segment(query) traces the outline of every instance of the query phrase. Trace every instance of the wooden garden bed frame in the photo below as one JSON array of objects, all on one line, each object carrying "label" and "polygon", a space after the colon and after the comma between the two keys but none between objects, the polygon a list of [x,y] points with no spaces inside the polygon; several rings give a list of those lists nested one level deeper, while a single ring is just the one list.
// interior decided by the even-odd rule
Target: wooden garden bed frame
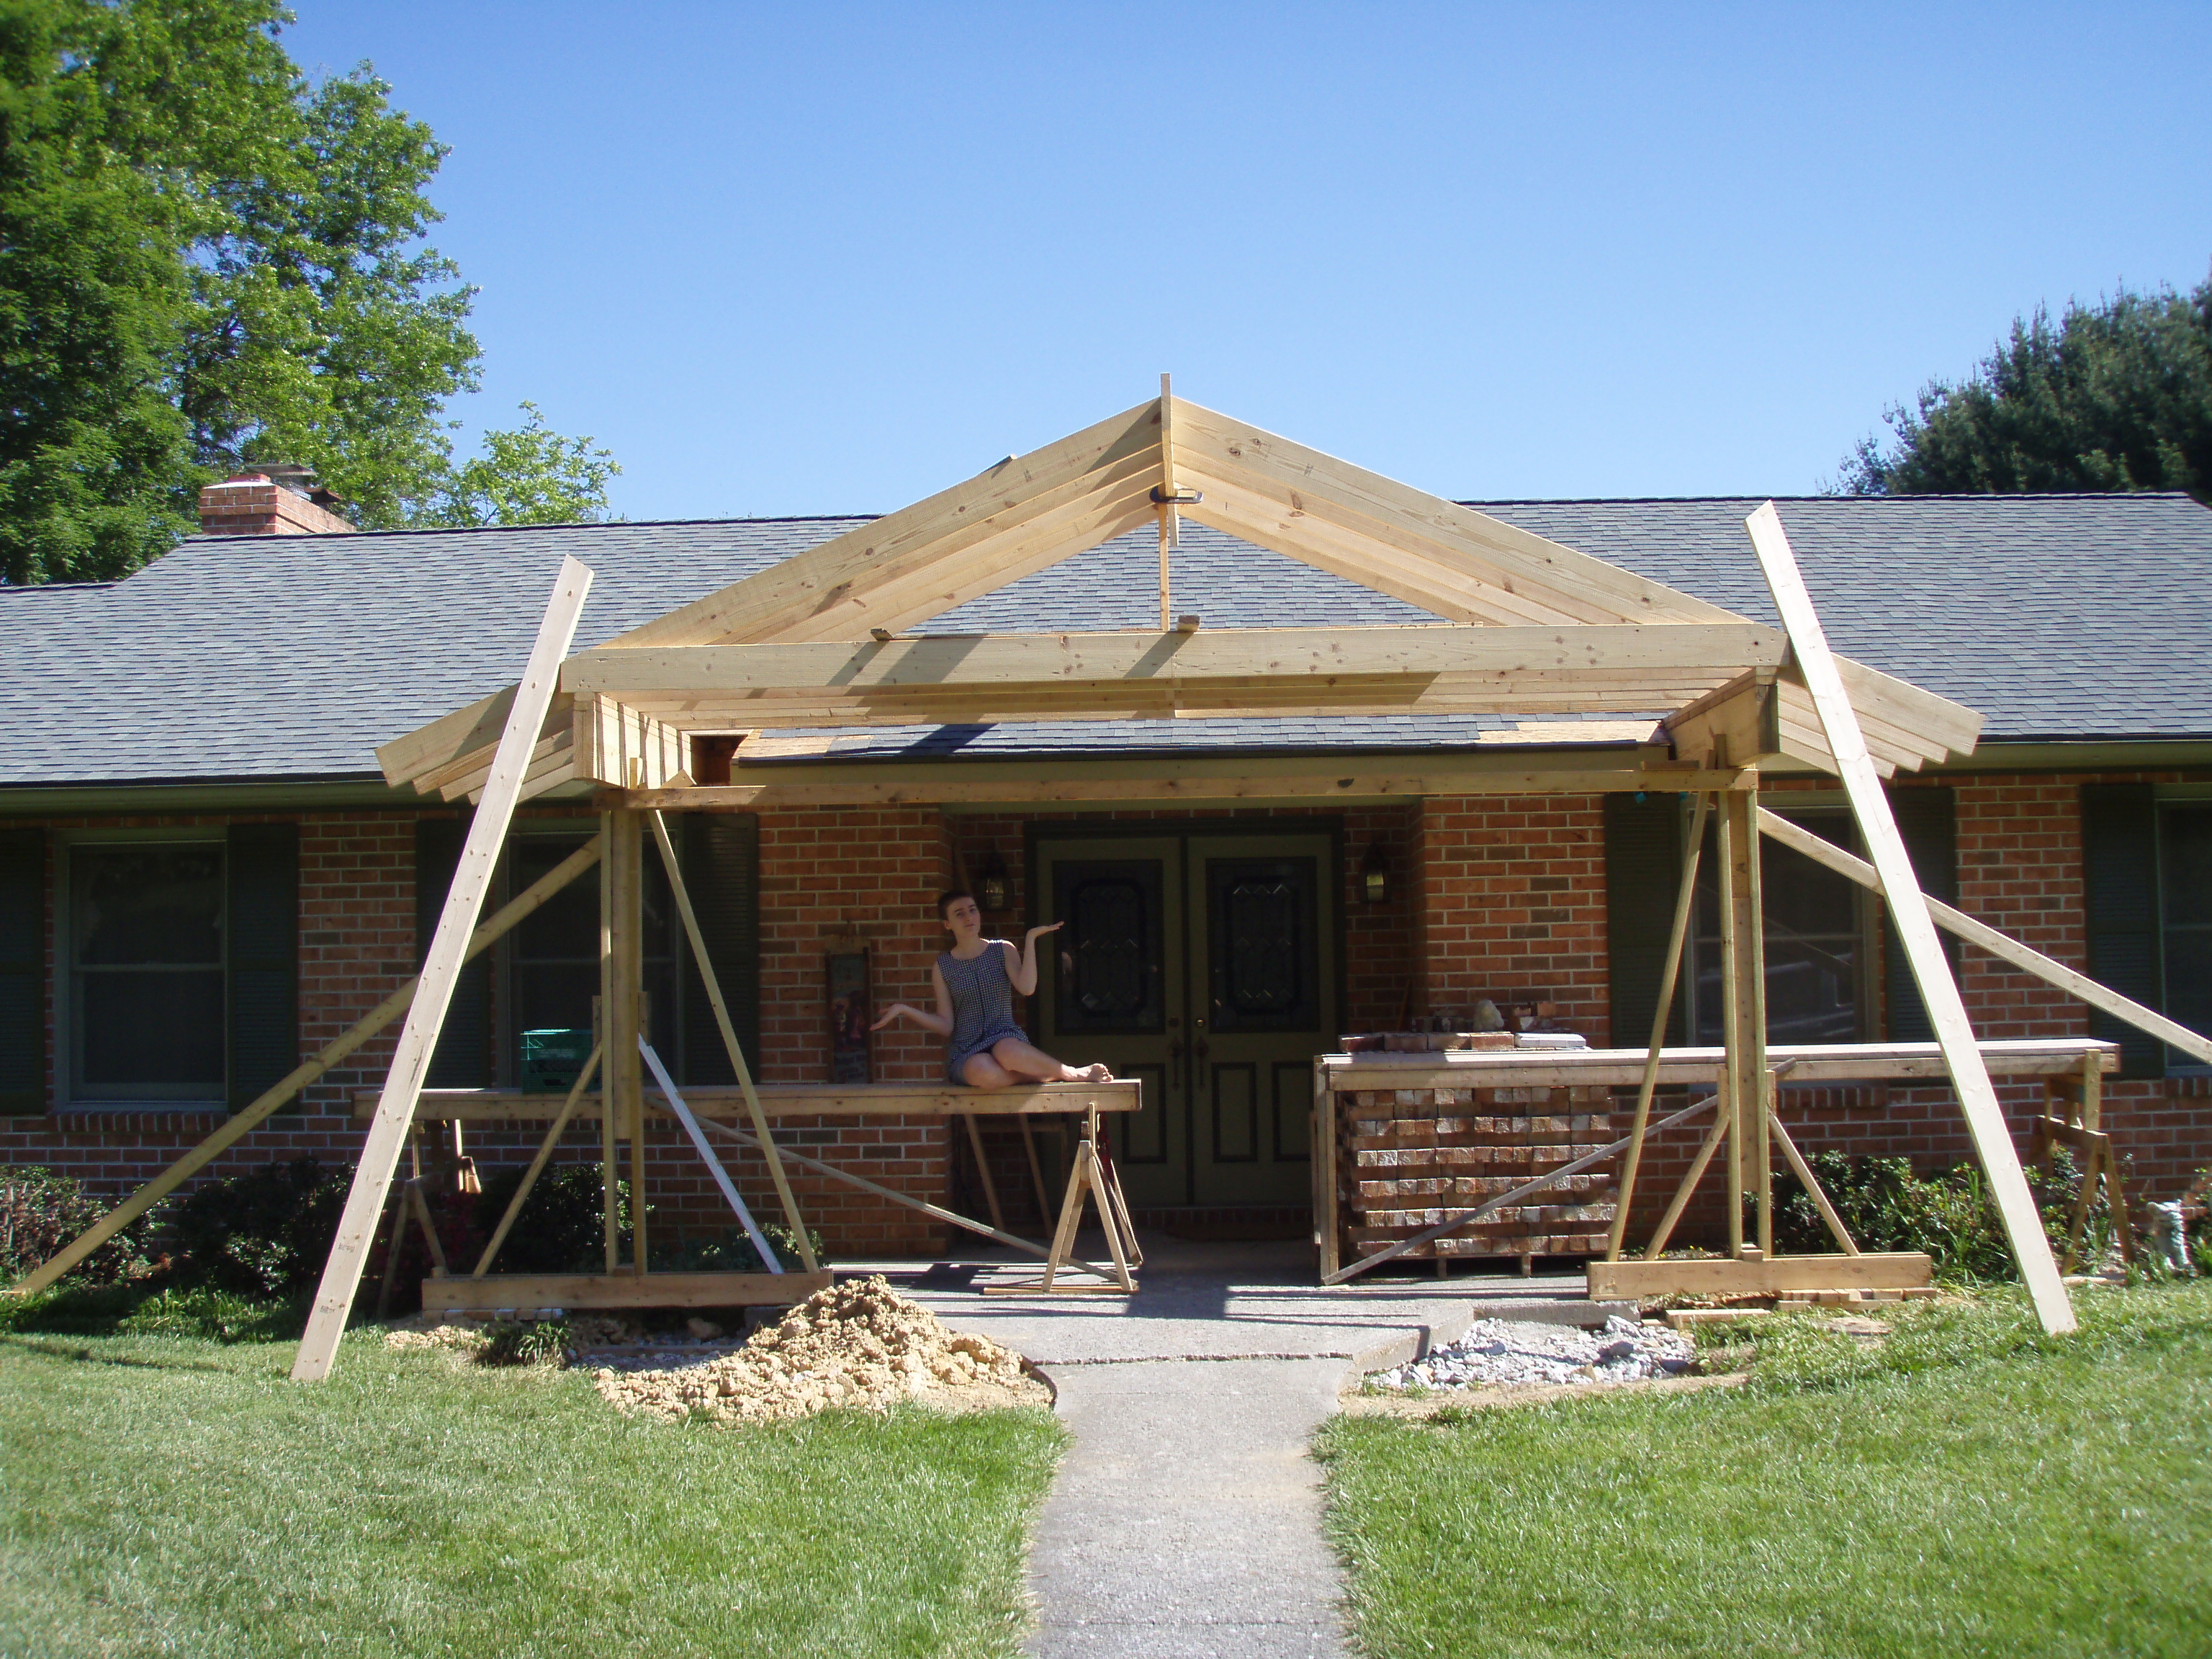
[{"label": "wooden garden bed frame", "polygon": [[[1981,926],[1931,906],[1918,890],[1879,780],[1973,750],[1983,721],[1972,709],[1830,652],[1771,502],[1745,521],[1784,625],[1778,630],[1525,531],[1174,398],[1164,375],[1160,397],[788,559],[589,650],[569,651],[591,572],[567,559],[521,680],[380,748],[388,782],[477,807],[421,975],[19,1286],[46,1285],[404,1011],[404,1024],[292,1375],[310,1381],[329,1371],[460,966],[581,870],[603,860],[604,1164],[611,1218],[617,1125],[630,1127],[632,1188],[642,1191],[642,847],[658,841],[702,966],[706,960],[659,813],[921,802],[1214,801],[1624,790],[1687,793],[1719,822],[1724,1047],[1717,1097],[1736,1257],[1742,1258],[1741,1194],[1769,1185],[1772,1073],[1765,1042],[1758,836],[1793,834],[1758,808],[1759,766],[1777,762],[1840,775],[1871,860],[1803,848],[1883,892],[2027,1287],[2047,1330],[2072,1329],[2075,1321],[1935,928]],[[1071,770],[1045,763],[897,773],[746,765],[744,738],[769,729],[1106,719],[1407,714],[1646,713],[1667,708],[1663,740],[1597,756],[1201,758]],[[1170,556],[1184,517],[1415,605],[1444,620],[1437,625],[1212,631],[1174,607]],[[902,629],[1149,522],[1161,546],[1158,630],[908,637]],[[479,928],[477,920],[516,805],[556,789],[596,799],[601,836]],[[793,1234],[807,1237],[768,1121],[710,973],[708,982],[750,1127],[720,1126],[763,1155]],[[1984,927],[1977,941],[2208,1059],[2212,1045]],[[1080,1158],[1068,1205],[1113,1206],[1109,1160]],[[1632,1187],[1662,1060],[1654,1032],[1623,1178]],[[1700,838],[1692,835],[1660,1014],[1672,1003]],[[736,738],[738,768],[726,781],[706,769]]]}]

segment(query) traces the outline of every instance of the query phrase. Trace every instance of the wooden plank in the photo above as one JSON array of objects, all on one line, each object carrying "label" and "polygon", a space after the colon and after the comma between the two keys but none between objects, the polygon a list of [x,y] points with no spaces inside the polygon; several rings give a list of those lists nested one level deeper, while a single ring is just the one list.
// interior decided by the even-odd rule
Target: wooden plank
[{"label": "wooden plank", "polygon": [[[1157,443],[1158,402],[1150,400],[1027,455],[1008,459],[969,479],[676,610],[619,637],[623,645],[639,646],[773,639],[809,619],[854,604],[896,574],[986,537],[1010,519],[1030,516],[1059,491],[1087,495],[1096,473],[1126,458],[1149,472]],[[854,635],[878,618],[857,616]]]},{"label": "wooden plank", "polygon": [[[1042,1261],[1048,1252],[1042,1246],[969,1217],[884,1186],[838,1167],[787,1148],[782,1155],[793,1163],[937,1219],[985,1237]],[[729,1125],[706,1120],[705,1127],[757,1149],[761,1144],[757,1137]],[[1072,1263],[1104,1278],[1109,1276],[1107,1270],[1079,1262]]]},{"label": "wooden plank", "polygon": [[[2111,990],[2098,982],[1942,902],[1930,898],[1926,904],[1936,924],[1969,943],[2096,1007],[2154,1035],[2203,1062],[2212,1064],[2212,1040]],[[1873,866],[1814,833],[1762,808],[1758,817],[1760,831],[1878,894],[1882,890],[1880,877]]]},{"label": "wooden plank", "polygon": [[875,782],[859,772],[850,782],[744,784],[630,793],[602,792],[601,805],[670,811],[772,811],[836,805],[896,805],[998,802],[1034,804],[1142,800],[1213,801],[1583,793],[1627,793],[1657,789],[1701,792],[1728,787],[1739,775],[1733,772],[1646,770],[1631,760],[1620,768],[1602,769],[1378,772],[1362,769],[1331,770],[1300,775],[1271,772],[1237,778],[1207,767],[1164,760],[1157,763],[1167,775],[1148,780],[1121,776],[1058,781],[964,776],[955,764],[930,769],[939,775],[909,781]]},{"label": "wooden plank", "polygon": [[1796,660],[1813,696],[1860,829],[1884,885],[1884,896],[1941,1046],[2018,1265],[2045,1330],[2054,1334],[2073,1330],[2077,1324],[1940,941],[1856,721],[1852,708],[1774,506],[1768,501],[1745,521],[1791,642]]},{"label": "wooden plank", "polygon": [[1666,1209],[1645,1250],[1645,1261],[1660,1258],[1675,1227],[1718,1148],[1728,1137],[1733,1115],[1725,1101],[1727,1079],[1723,1077],[1716,1103],[1718,1108],[1714,1121]]},{"label": "wooden plank", "polygon": [[784,1170],[779,1147],[770,1131],[691,901],[678,859],[659,813],[644,814],[653,831],[693,957],[766,1163],[805,1270],[813,1272],[819,1267],[799,1206]]},{"label": "wooden plank", "polygon": [[[477,753],[495,748],[510,717],[516,687],[510,686],[477,700],[378,748],[375,752],[388,782],[394,787],[457,764],[475,765]],[[567,700],[556,695],[550,705],[532,740],[550,735],[568,722]]]},{"label": "wooden plank", "polygon": [[[1322,1061],[1331,1088],[1341,1092],[1398,1089],[1581,1086],[1637,1087],[1643,1075],[1644,1050],[1623,1049],[1472,1051],[1403,1055],[1370,1054],[1324,1056]],[[1948,1077],[1941,1045],[1929,1043],[1796,1045],[1768,1049],[1768,1062],[1778,1069],[1787,1066],[1790,1084],[1915,1079]],[[1985,1040],[1978,1046],[1991,1075],[2032,1077],[2073,1073],[2086,1055],[2094,1056],[2103,1072],[2118,1070],[2118,1045],[2095,1038]],[[1659,1077],[1662,1085],[1711,1084],[1724,1070],[1725,1049],[1702,1047],[1664,1049]]]},{"label": "wooden plank", "polygon": [[878,690],[1031,684],[1087,687],[1093,682],[1141,681],[1158,684],[1217,678],[1304,680],[1356,675],[1522,674],[1534,670],[1578,674],[1601,668],[1735,673],[1747,665],[1778,665],[1787,642],[1774,630],[1750,623],[1611,623],[1528,627],[1427,625],[1139,631],[925,635],[879,641],[602,648],[575,653],[562,668],[562,685],[571,693],[626,698],[640,694],[826,693],[851,696]]},{"label": "wooden plank", "polygon": [[[1102,1084],[1067,1083],[989,1091],[927,1084],[840,1085],[761,1083],[755,1087],[765,1116],[774,1117],[908,1115],[927,1117],[1044,1115],[1080,1111],[1127,1112],[1140,1109],[1139,1080],[1119,1079]],[[554,1114],[556,1096],[509,1089],[432,1089],[422,1091],[420,1116],[428,1121],[506,1122],[543,1121]],[[701,1119],[750,1116],[745,1094],[736,1085],[701,1085],[686,1090],[685,1100]],[[604,1096],[590,1091],[580,1098],[576,1115],[587,1120],[599,1117]],[[371,1116],[378,1093],[364,1089],[355,1096],[356,1118]],[[644,1101],[648,1115],[668,1115],[650,1093]]]},{"label": "wooden plank", "polygon": [[542,730],[555,690],[559,664],[568,650],[592,581],[592,571],[574,559],[565,557],[507,720],[483,804],[473,817],[406,1019],[324,1271],[292,1373],[295,1381],[318,1381],[327,1375],[351,1309],[361,1272],[432,1054],[511,818],[530,750]]},{"label": "wooden plank", "polygon": [[483,1278],[433,1279],[422,1283],[423,1308],[426,1311],[485,1313],[638,1308],[702,1308],[791,1305],[830,1287],[835,1276],[827,1270],[811,1273],[667,1273],[646,1275],[495,1274]]},{"label": "wooden plank", "polygon": [[611,815],[605,881],[610,898],[606,954],[603,963],[603,1018],[607,1051],[605,1092],[618,1133],[626,1135],[629,1144],[631,1271],[641,1276],[648,1271],[647,1163],[643,1104],[643,1064],[639,1045],[646,1033],[643,963],[642,822],[639,813],[622,811]]},{"label": "wooden plank", "polygon": [[1632,1120],[1626,1158],[1620,1178],[1606,1260],[1620,1258],[1662,1056],[1665,1034],[1673,1012],[1679,974],[1694,906],[1696,881],[1701,859],[1704,827],[1711,807],[1711,797],[1702,793],[1697,797],[1670,933],[1670,937]]},{"label": "wooden plank", "polygon": [[[11,1291],[27,1293],[46,1289],[125,1226],[267,1120],[274,1112],[404,1013],[413,999],[419,980],[411,977],[346,1031],[232,1116],[211,1135],[106,1214],[66,1248],[17,1281]],[[471,936],[464,961],[473,959],[599,860],[603,844],[596,836],[487,920]],[[362,1116],[373,1115],[377,1094],[370,1091]]]},{"label": "wooden plank", "polygon": [[1830,1199],[1778,1116],[1769,1114],[1768,1123],[1769,1133],[1782,1149],[1793,1172],[1813,1202],[1833,1237],[1847,1256],[1863,1254],[1850,1236]]},{"label": "wooden plank", "polygon": [[1459,563],[1483,568],[1523,593],[1539,592],[1575,603],[1601,605],[1623,618],[1729,621],[1730,614],[1702,600],[1480,513],[1267,433],[1185,400],[1178,400],[1178,465],[1187,455],[1192,464],[1297,491],[1309,513],[1333,512],[1358,529],[1363,523],[1389,526],[1431,540]]},{"label": "wooden plank", "polygon": [[1622,620],[1611,607],[1576,603],[1547,592],[1522,593],[1494,568],[1453,561],[1430,539],[1373,524],[1356,530],[1307,511],[1304,498],[1295,490],[1231,475],[1228,468],[1185,465],[1185,483],[1204,497],[1185,511],[1194,520],[1356,583],[1394,596],[1453,622],[1506,625],[1599,623]]},{"label": "wooden plank", "polygon": [[860,599],[847,596],[778,630],[773,637],[798,641],[850,640],[878,629],[894,633],[1152,521],[1153,510],[1143,456],[1133,456],[1086,485],[1087,492],[1060,507],[1016,515],[954,551],[943,551],[874,585]]},{"label": "wooden plank", "polygon": [[1588,1263],[1588,1293],[1592,1300],[1638,1299],[1671,1295],[1776,1295],[1816,1290],[1899,1290],[1929,1285],[1932,1281],[1932,1258],[1922,1253],[1863,1253],[1858,1255],[1814,1255],[1771,1257],[1762,1260],[1643,1260]]},{"label": "wooden plank", "polygon": [[574,1113],[579,1101],[598,1072],[604,1049],[595,1044],[566,1097],[562,1109],[548,1129],[473,1270],[472,1278],[484,1277]]},{"label": "wooden plank", "polygon": [[1721,881],[1723,1024],[1732,1115],[1729,1146],[1729,1224],[1732,1255],[1742,1247],[1742,1198],[1748,1193],[1756,1198],[1762,1249],[1771,1252],[1771,1165],[1765,1121],[1767,1111],[1763,910],[1758,836],[1753,824],[1757,802],[1749,792],[1723,792],[1717,817],[1717,848]]}]

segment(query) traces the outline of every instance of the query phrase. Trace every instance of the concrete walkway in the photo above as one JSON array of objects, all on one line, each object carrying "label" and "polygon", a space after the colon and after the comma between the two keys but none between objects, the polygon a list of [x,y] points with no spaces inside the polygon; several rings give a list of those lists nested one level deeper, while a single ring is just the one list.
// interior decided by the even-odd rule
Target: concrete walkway
[{"label": "concrete walkway", "polygon": [[1054,1379],[1073,1443],[1043,1508],[1030,1569],[1040,1625],[1030,1650],[1041,1659],[1268,1659],[1343,1655],[1337,1563],[1322,1535],[1319,1472],[1306,1454],[1310,1437],[1354,1374],[1405,1361],[1454,1340],[1477,1317],[1602,1317],[1584,1301],[1583,1275],[1385,1280],[1325,1291],[1313,1285],[1304,1245],[1194,1245],[1148,1237],[1138,1297],[1049,1299],[981,1296],[982,1284],[1035,1278],[1035,1267],[986,1258],[934,1265],[885,1264],[879,1269],[952,1328],[981,1333],[1029,1356]]}]

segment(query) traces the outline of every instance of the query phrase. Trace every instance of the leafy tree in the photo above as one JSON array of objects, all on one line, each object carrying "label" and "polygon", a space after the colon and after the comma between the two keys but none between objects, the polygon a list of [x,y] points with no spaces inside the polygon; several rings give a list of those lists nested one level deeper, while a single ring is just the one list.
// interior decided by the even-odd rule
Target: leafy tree
[{"label": "leafy tree", "polygon": [[10,583],[116,577],[158,555],[195,526],[198,487],[254,461],[305,464],[369,529],[604,508],[607,454],[546,431],[536,412],[514,441],[456,470],[444,415],[449,398],[477,388],[481,349],[466,326],[473,290],[423,238],[440,216],[425,195],[446,152],[426,126],[388,107],[389,88],[367,67],[311,85],[278,44],[289,15],[276,0],[0,0],[0,579]]},{"label": "leafy tree", "polygon": [[538,406],[526,400],[520,405],[527,418],[520,429],[486,431],[483,439],[485,453],[446,475],[437,498],[411,514],[410,524],[472,528],[492,525],[596,522],[607,517],[607,483],[622,471],[607,450],[595,447],[592,437],[566,438],[548,429]]},{"label": "leafy tree", "polygon": [[2212,278],[2185,297],[2167,288],[2146,295],[2125,291],[2091,309],[2071,303],[2055,328],[2045,309],[2014,322],[2010,335],[1961,386],[1934,381],[1919,394],[1915,410],[1895,407],[1885,413],[1893,437],[1887,447],[1869,436],[1845,460],[1838,493],[1890,494],[2182,490],[2212,503]]}]

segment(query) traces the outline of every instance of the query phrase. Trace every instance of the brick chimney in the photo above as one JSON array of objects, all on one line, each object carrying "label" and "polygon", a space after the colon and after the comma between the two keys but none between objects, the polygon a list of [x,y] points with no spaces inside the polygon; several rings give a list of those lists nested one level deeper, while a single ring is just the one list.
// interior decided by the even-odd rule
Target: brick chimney
[{"label": "brick chimney", "polygon": [[[202,489],[198,506],[201,532],[207,535],[291,535],[351,533],[356,526],[323,504],[280,483],[264,472],[246,472]],[[303,471],[286,467],[287,482],[308,482]],[[316,494],[335,507],[337,498],[319,489]]]}]

